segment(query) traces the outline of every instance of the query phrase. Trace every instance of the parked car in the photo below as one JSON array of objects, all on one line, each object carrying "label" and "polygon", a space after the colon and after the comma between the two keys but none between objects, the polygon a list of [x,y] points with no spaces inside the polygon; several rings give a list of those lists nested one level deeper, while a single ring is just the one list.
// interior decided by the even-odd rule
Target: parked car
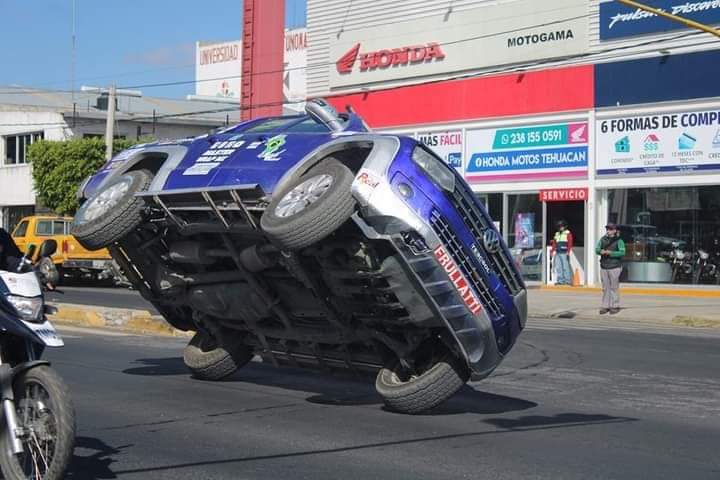
[{"label": "parked car", "polygon": [[373,134],[352,110],[340,115],[322,99],[307,103],[306,115],[254,120],[201,137],[137,146],[118,155],[82,185],[79,194],[85,200],[76,215],[72,232],[88,249],[108,248],[135,286],[175,328],[197,331],[184,352],[184,361],[197,378],[214,380],[230,375],[257,354],[274,364],[377,371],[376,388],[388,406],[400,412],[417,413],[436,406],[458,391],[473,374],[477,379],[489,375],[507,355],[524,326],[527,313],[525,286],[512,257],[490,218],[462,177],[430,150],[411,137]]},{"label": "parked car", "polygon": [[75,278],[88,278],[94,280],[106,278],[112,275],[113,261],[107,249],[103,249],[92,251],[85,248],[70,234],[70,225],[74,219],[67,217],[38,215],[23,218],[17,225],[12,234],[13,239],[22,251],[27,251],[29,245],[40,245],[44,240],[51,239],[56,240],[58,247],[56,253],[52,256],[52,260],[59,272],[61,280],[68,277]]}]

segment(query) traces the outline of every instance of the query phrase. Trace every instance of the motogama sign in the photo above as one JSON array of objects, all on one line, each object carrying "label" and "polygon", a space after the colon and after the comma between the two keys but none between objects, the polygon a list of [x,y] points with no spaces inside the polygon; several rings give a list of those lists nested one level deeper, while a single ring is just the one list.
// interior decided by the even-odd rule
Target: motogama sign
[{"label": "motogama sign", "polygon": [[[365,86],[372,83],[465,71],[486,67],[570,56],[585,53],[589,48],[587,15],[589,6],[587,0],[554,0],[552,9],[548,9],[546,3],[536,0],[517,0],[510,4],[486,5],[445,15],[439,15],[411,20],[400,24],[394,23],[345,31],[327,37],[330,44],[328,72],[330,88]],[[558,18],[558,11],[562,11],[562,18]]]}]

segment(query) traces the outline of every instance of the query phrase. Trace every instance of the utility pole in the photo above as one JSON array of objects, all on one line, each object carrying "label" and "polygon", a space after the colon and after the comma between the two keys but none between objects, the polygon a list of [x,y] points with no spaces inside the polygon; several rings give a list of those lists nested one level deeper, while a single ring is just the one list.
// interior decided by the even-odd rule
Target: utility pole
[{"label": "utility pole", "polygon": [[115,119],[116,97],[116,87],[114,84],[110,86],[108,96],[107,118],[105,139],[106,141],[106,154],[105,156],[108,161],[112,158],[113,152],[114,129]]},{"label": "utility pole", "polygon": [[615,0],[627,6],[643,10],[668,19],[682,24],[688,27],[697,29],[716,36],[720,38],[720,31],[714,28],[704,24],[676,15],[666,12],[660,9],[649,6],[633,0]]}]

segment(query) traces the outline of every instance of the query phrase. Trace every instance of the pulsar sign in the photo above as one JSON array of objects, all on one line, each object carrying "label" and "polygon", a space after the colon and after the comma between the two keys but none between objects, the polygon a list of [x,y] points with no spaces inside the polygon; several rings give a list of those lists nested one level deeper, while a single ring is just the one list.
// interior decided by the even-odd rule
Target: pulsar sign
[{"label": "pulsar sign", "polygon": [[354,46],[336,62],[337,71],[342,74],[346,74],[351,73],[355,64],[359,57],[360,71],[362,72],[371,71],[379,69],[386,69],[393,66],[408,65],[414,65],[436,61],[440,61],[445,58],[445,54],[438,43],[432,42],[425,45],[410,46],[399,48],[378,50],[373,52],[360,53],[361,44],[359,43]]}]

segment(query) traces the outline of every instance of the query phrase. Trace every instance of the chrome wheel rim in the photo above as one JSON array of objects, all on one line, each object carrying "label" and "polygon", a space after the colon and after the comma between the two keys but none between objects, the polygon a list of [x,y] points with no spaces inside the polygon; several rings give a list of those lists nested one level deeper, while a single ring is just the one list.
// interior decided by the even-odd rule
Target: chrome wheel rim
[{"label": "chrome wheel rim", "polygon": [[49,407],[50,402],[49,393],[40,383],[30,382],[25,385],[24,397],[18,400],[16,409],[22,432],[21,439],[24,451],[18,455],[19,465],[25,477],[29,479],[39,479],[44,478],[50,468],[55,452],[57,437],[57,422],[53,413]]},{"label": "chrome wheel rim", "polygon": [[98,195],[92,198],[88,203],[83,216],[85,221],[92,221],[105,214],[118,204],[121,198],[129,191],[132,179],[124,179],[124,180],[112,185]]},{"label": "chrome wheel rim", "polygon": [[333,182],[333,177],[328,174],[321,174],[310,178],[295,187],[282,198],[275,209],[275,215],[281,218],[287,218],[301,212],[321,198],[330,188]]}]

